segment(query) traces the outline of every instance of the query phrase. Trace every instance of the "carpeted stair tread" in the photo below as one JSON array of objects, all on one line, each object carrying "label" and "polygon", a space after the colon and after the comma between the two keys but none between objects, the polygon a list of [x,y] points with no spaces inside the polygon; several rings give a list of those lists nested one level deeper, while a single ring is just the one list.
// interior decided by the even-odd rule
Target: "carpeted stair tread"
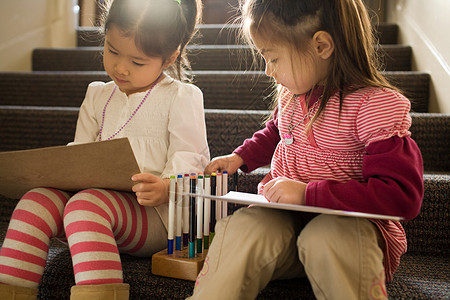
[{"label": "carpeted stair tread", "polygon": [[63,107],[59,108],[53,107],[33,107],[19,106],[17,107],[0,107],[0,151],[5,151],[20,150],[38,148],[51,146],[64,145],[73,140],[79,108],[71,108]]},{"label": "carpeted stair tread", "polygon": [[[425,194],[424,199],[419,216],[412,220],[403,222],[406,233],[411,242],[408,243],[408,253],[417,254],[425,254],[430,256],[447,257],[450,255],[450,228],[449,224],[450,216],[450,203],[449,199],[450,187],[450,175],[424,174],[424,184]],[[450,272],[446,275],[450,278]]]},{"label": "carpeted stair tread", "polygon": [[[78,112],[78,108],[58,107],[35,107],[13,106],[0,106],[0,151],[9,151],[61,145],[65,145],[73,140]],[[211,157],[228,154],[261,127],[264,119],[270,111],[254,110],[226,110],[220,109],[216,110],[206,109],[205,114],[209,147],[210,147]],[[424,161],[424,167],[427,172],[450,172],[450,158],[447,153],[450,148],[450,114],[411,113],[413,121],[411,129],[412,136],[421,150]]]},{"label": "carpeted stair tread", "polygon": [[[198,32],[191,43],[196,44],[237,44],[241,42],[237,36],[239,32],[239,25],[231,24],[202,24],[198,26]],[[77,30],[77,47],[98,46],[103,43],[99,27],[79,27]],[[374,27],[380,44],[396,44],[398,39],[398,25],[394,23],[380,23]]]},{"label": "carpeted stair tread", "polygon": [[[83,101],[88,84],[93,81],[110,81],[109,77],[103,72],[81,72],[73,71],[69,72],[57,71],[38,71],[34,72],[0,72],[0,105],[56,106],[66,106],[79,107]],[[195,71],[194,76],[195,83],[203,91],[205,108],[212,109],[233,109],[266,110],[271,108],[271,100],[268,96],[272,93],[273,80],[260,71],[249,72],[241,71]],[[386,77],[406,94],[412,102],[412,112],[427,112],[430,76],[426,73],[420,72],[385,72]]]},{"label": "carpeted stair tread", "polygon": [[[77,48],[37,48],[33,50],[32,57],[32,71],[103,71],[102,60],[101,47],[79,47]],[[194,45],[187,47],[188,51],[188,57],[191,62],[193,70],[250,70],[254,69],[254,64],[252,55],[249,46],[243,45]],[[382,45],[380,49],[383,54],[381,57],[385,65],[385,70],[390,71],[407,71],[411,70],[411,59],[412,51],[410,46],[398,45]],[[260,61],[257,67],[261,71],[264,65]]]},{"label": "carpeted stair tread", "polygon": [[428,113],[415,113],[417,114],[412,114],[413,120],[410,131],[412,132],[412,137],[418,145],[421,150],[424,163],[424,167],[425,171],[450,172],[450,114]]}]

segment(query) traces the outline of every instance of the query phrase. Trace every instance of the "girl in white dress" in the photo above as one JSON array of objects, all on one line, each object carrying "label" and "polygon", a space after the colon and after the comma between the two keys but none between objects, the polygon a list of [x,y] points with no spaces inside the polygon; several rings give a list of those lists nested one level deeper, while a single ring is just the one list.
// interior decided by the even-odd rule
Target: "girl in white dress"
[{"label": "girl in white dress", "polygon": [[149,257],[156,252],[163,249],[167,240],[167,208],[169,175],[202,171],[209,160],[203,105],[203,97],[200,89],[188,82],[184,66],[189,66],[185,56],[185,47],[191,39],[200,16],[200,8],[196,0],[115,0],[106,12],[103,27],[105,35],[103,60],[105,69],[112,81],[107,83],[93,82],[89,86],[79,114],[74,143],[83,143],[128,137],[143,174],[135,174],[132,179],[136,182],[131,193],[100,189],[87,189],[74,194],[49,188],[33,189],[24,195],[14,211],[0,255],[0,299],[13,299],[14,295],[22,295],[26,299],[36,299],[38,286],[43,274],[51,238],[67,239],[71,252],[76,284],[71,290],[71,299],[129,299],[129,287],[123,280],[120,253]]}]

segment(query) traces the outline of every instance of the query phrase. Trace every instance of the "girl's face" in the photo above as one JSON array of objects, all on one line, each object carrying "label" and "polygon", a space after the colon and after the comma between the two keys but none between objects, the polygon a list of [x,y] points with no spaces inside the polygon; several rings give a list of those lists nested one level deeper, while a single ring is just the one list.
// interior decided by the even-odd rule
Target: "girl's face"
[{"label": "girl's face", "polygon": [[272,43],[257,36],[252,36],[255,45],[266,62],[265,73],[269,76],[274,78],[277,84],[281,84],[290,90],[293,94],[304,94],[310,90],[316,85],[320,83],[325,78],[327,67],[316,55],[314,51],[307,53],[303,53],[299,51],[294,51],[286,45]]},{"label": "girl's face", "polygon": [[105,70],[121,91],[129,95],[137,92],[141,92],[150,88],[153,83],[157,80],[165,67],[162,57],[149,57],[136,47],[134,37],[125,37],[122,33],[116,26],[112,25],[108,30],[106,35],[104,47],[104,54],[103,61]]}]

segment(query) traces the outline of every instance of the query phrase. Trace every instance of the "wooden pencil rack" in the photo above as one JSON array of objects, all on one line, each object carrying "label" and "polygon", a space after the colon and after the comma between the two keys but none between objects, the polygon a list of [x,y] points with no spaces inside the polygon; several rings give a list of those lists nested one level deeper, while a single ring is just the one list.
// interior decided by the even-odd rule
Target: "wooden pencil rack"
[{"label": "wooden pencil rack", "polygon": [[[169,199],[168,245],[168,247],[152,256],[152,273],[156,275],[186,280],[195,281],[203,266],[209,247],[209,243],[212,242],[216,220],[226,216],[228,213],[225,202],[217,202],[213,200],[204,200],[202,196],[213,195],[225,195],[228,191],[228,177],[226,171],[222,174],[211,174],[211,176],[201,174],[189,174],[174,176],[170,176]],[[174,248],[174,237],[176,236],[175,242],[176,246]]]},{"label": "wooden pencil rack", "polygon": [[197,253],[196,252],[195,257],[191,258],[189,256],[189,250],[187,247],[179,251],[174,251],[173,254],[168,254],[166,249],[154,254],[152,257],[152,273],[156,275],[167,277],[180,279],[194,281],[196,280],[198,274],[202,268],[207,252]]}]

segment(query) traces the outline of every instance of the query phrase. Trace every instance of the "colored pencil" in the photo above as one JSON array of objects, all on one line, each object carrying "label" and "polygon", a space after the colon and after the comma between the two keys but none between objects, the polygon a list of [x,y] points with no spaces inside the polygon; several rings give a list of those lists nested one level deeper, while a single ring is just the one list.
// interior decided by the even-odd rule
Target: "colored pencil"
[{"label": "colored pencil", "polygon": [[182,216],[183,200],[182,202],[183,196],[183,175],[178,175],[177,178],[176,191],[177,189],[176,198],[176,224],[175,245],[175,250],[181,251],[182,247]]},{"label": "colored pencil", "polygon": [[174,175],[170,176],[169,193],[169,211],[168,216],[169,214],[168,235],[168,254],[173,254],[174,246],[174,236],[175,214],[175,202],[176,192],[175,188],[176,180]]},{"label": "colored pencil", "polygon": [[184,192],[183,199],[183,213],[182,217],[183,221],[183,247],[188,247],[189,231],[189,196],[187,195],[190,191],[189,186],[189,180],[190,182],[189,174],[185,174],[183,180],[183,194]]},{"label": "colored pencil", "polygon": [[[189,214],[190,212],[189,219],[189,257],[191,258],[195,257],[195,216],[196,212],[195,205],[195,196],[189,196]],[[190,192],[191,194],[195,194],[196,190],[196,178],[195,174],[191,174],[190,179]]]},{"label": "colored pencil", "polygon": [[[228,192],[228,173],[227,171],[223,171],[222,176],[223,183],[222,184],[222,195],[226,195]],[[222,217],[227,217],[228,215],[228,204],[226,201],[222,201]]]},{"label": "colored pencil", "polygon": [[[221,173],[217,173],[216,176],[216,195],[218,196],[222,196],[222,175]],[[216,201],[216,220],[220,220],[222,217],[222,201]]]},{"label": "colored pencil", "polygon": [[[210,206],[211,206],[210,215],[210,244],[211,244],[215,234],[216,214],[216,201],[211,199]],[[210,195],[216,195],[216,174],[212,172],[210,182]]]},{"label": "colored pencil", "polygon": [[196,197],[197,215],[197,253],[202,253],[202,241],[203,237],[202,234],[203,222],[203,190],[203,176],[204,175],[200,174],[197,177],[197,184],[196,193],[198,196]]},{"label": "colored pencil", "polygon": [[[209,226],[210,220],[210,204],[211,200],[207,198],[204,198],[204,217],[203,215],[204,222],[203,226],[204,246],[204,250],[209,249],[209,234],[210,230]],[[205,175],[204,182],[204,195],[210,195],[210,175]]]}]

